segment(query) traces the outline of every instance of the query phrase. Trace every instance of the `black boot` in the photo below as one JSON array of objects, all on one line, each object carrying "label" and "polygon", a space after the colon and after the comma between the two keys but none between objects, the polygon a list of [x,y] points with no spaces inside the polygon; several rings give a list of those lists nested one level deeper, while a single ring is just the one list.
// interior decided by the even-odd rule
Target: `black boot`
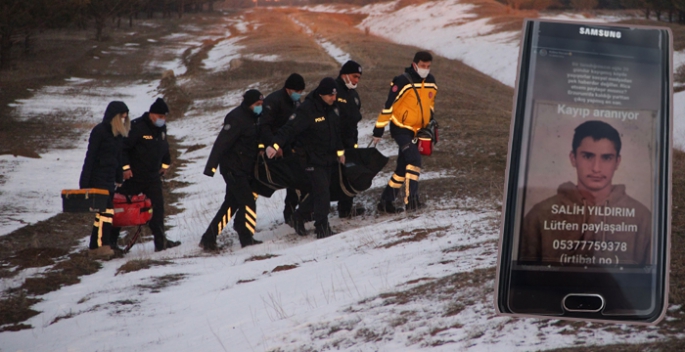
[{"label": "black boot", "polygon": [[378,212],[381,213],[393,214],[401,212],[405,209],[401,208],[396,208],[391,201],[384,201],[382,200],[378,203],[377,208]]},{"label": "black boot", "polygon": [[294,212],[292,216],[292,225],[296,232],[299,236],[306,236],[307,234],[305,227],[305,222],[297,212]]},{"label": "black boot", "polygon": [[245,234],[239,234],[239,238],[241,245],[242,249],[243,248],[248,246],[261,244],[264,242],[255,239],[251,233],[247,233]]},{"label": "black boot", "polygon": [[218,247],[216,241],[216,236],[210,233],[204,233],[200,241],[199,246],[202,248],[206,251],[217,251]]},{"label": "black boot", "polygon": [[120,233],[119,228],[113,228],[110,234],[110,247],[116,252],[122,252],[123,254],[123,248],[122,248],[118,246],[118,242],[120,235]]},{"label": "black boot", "polygon": [[366,208],[359,206],[360,207],[355,207],[350,210],[339,210],[339,218],[343,219],[344,218],[353,218],[353,217],[362,215],[366,212]]},{"label": "black boot", "polygon": [[326,222],[320,223],[315,224],[315,232],[318,240],[319,239],[320,239],[332,236],[334,234],[331,229],[329,224],[326,220]]},{"label": "black boot", "polygon": [[417,211],[424,208],[424,205],[420,202],[418,198],[410,198],[409,201],[406,206],[407,212],[412,212]]},{"label": "black boot", "polygon": [[167,239],[165,236],[155,236],[154,240],[155,248],[155,252],[157,252],[165,250],[171,248],[179,246],[182,243],[179,241],[175,241]]}]

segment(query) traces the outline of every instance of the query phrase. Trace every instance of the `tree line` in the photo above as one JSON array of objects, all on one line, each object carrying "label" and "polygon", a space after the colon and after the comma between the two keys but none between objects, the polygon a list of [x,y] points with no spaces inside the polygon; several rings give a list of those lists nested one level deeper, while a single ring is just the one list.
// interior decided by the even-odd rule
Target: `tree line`
[{"label": "tree line", "polygon": [[659,21],[675,22],[685,24],[685,0],[498,0],[504,3],[513,9],[518,10],[528,9],[533,10],[560,9],[562,10],[567,9],[579,11],[589,11],[599,9],[622,10],[640,10],[644,15],[647,20],[654,17]]},{"label": "tree line", "polygon": [[[6,69],[10,67],[11,51],[12,46],[22,42],[25,50],[29,50],[32,37],[37,33],[43,30],[73,26],[83,29],[91,27],[95,29],[95,39],[99,41],[103,39],[103,32],[109,20],[118,27],[122,25],[122,20],[127,21],[129,26],[133,26],[133,20],[142,16],[148,18],[154,17],[156,13],[161,13],[162,17],[169,18],[173,16],[181,18],[186,12],[213,11],[215,3],[225,2],[227,0],[0,0],[0,69]],[[237,7],[243,7],[253,2],[248,0],[228,0]]]}]

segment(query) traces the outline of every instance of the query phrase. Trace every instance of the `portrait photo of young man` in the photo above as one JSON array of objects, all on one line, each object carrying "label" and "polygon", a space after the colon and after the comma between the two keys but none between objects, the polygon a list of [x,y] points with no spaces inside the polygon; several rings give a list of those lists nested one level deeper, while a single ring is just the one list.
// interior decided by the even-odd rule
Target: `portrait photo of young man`
[{"label": "portrait photo of young man", "polygon": [[[552,177],[558,184],[555,194],[537,202],[528,201],[530,205],[522,221],[519,245],[519,262],[540,262],[553,265],[642,265],[650,263],[652,243],[651,211],[648,207],[628,194],[631,190],[624,184],[615,183],[616,176],[622,173],[639,173],[643,177],[649,177],[649,162],[624,168],[621,133],[608,122],[588,119],[574,128],[567,161],[575,170],[575,180],[560,183],[560,178]],[[645,183],[644,188],[650,189],[653,185]]]}]

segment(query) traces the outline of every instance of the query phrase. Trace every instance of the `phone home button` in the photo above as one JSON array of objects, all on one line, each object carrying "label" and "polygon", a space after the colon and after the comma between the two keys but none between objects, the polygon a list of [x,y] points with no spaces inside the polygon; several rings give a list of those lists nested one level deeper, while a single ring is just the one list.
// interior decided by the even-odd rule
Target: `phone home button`
[{"label": "phone home button", "polygon": [[597,312],[603,309],[605,304],[604,299],[601,295],[597,294],[569,294],[564,297],[562,301],[562,305],[564,309],[570,312]]}]

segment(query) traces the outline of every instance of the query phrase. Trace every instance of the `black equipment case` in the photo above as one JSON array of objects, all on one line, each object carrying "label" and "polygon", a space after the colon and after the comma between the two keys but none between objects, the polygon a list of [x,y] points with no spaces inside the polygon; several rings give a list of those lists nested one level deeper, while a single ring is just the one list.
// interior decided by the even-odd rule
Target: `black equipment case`
[{"label": "black equipment case", "polygon": [[89,188],[88,189],[62,190],[61,194],[62,198],[63,212],[85,213],[92,212],[104,212],[106,209],[110,195],[108,190],[105,189]]}]

